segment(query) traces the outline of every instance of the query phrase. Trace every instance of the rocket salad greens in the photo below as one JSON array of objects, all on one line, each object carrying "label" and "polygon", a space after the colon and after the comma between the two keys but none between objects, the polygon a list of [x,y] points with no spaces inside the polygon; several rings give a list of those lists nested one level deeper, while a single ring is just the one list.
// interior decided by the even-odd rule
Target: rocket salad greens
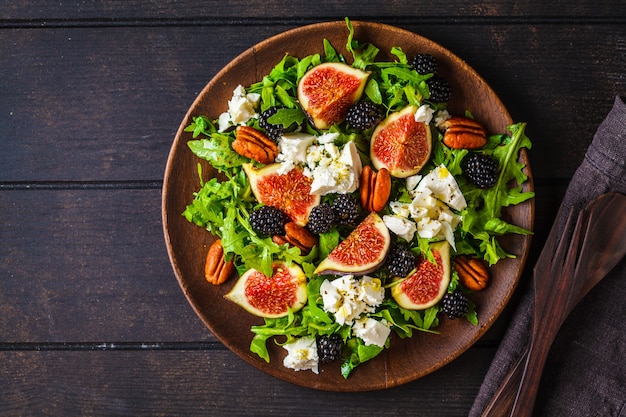
[{"label": "rocket salad greens", "polygon": [[[390,345],[390,337],[383,346],[368,344],[354,335],[350,326],[338,323],[333,315],[324,309],[320,288],[327,276],[314,275],[316,264],[327,256],[349,233],[349,228],[335,228],[319,235],[319,244],[305,255],[296,247],[276,244],[272,239],[255,233],[249,221],[250,213],[259,206],[242,166],[251,161],[237,153],[230,147],[235,137],[233,129],[221,129],[218,121],[199,114],[186,129],[194,138],[187,143],[190,149],[198,158],[208,161],[223,177],[222,181],[215,178],[205,181],[199,163],[200,188],[183,214],[188,221],[206,229],[221,240],[226,259],[234,261],[239,275],[253,268],[268,276],[272,275],[272,262],[279,260],[300,265],[308,278],[308,303],[299,311],[289,311],[288,316],[272,319],[266,318],[264,324],[252,327],[253,338],[250,349],[266,361],[270,360],[266,342],[281,335],[280,344],[287,344],[299,338],[338,334],[345,342],[341,372],[345,378],[360,364],[373,358]],[[522,190],[522,186],[528,179],[518,158],[521,148],[531,148],[531,142],[524,132],[525,124],[519,123],[508,127],[509,134],[491,135],[481,152],[494,158],[498,164],[497,184],[487,189],[478,188],[463,178],[461,164],[469,150],[450,149],[441,143],[441,133],[433,134],[433,147],[430,160],[424,171],[443,165],[455,177],[468,205],[460,214],[462,220],[454,233],[456,245],[454,255],[466,254],[479,257],[492,266],[502,258],[515,257],[499,245],[497,237],[510,233],[527,234],[531,232],[502,219],[502,211],[509,206],[519,204],[534,197],[534,193]],[[388,114],[409,105],[428,105],[436,112],[446,113],[445,103],[429,102],[430,94],[427,81],[433,74],[420,75],[412,69],[405,54],[399,46],[389,51],[397,59],[393,62],[377,61],[378,48],[370,43],[361,44],[353,38],[354,30],[346,18],[349,34],[346,47],[353,59],[352,66],[371,73],[364,91],[368,100],[383,105]],[[317,136],[323,134],[311,126],[297,99],[298,82],[308,69],[325,62],[347,62],[325,39],[322,53],[299,58],[287,55],[261,80],[245,88],[246,93],[258,94],[258,113],[276,105],[281,107],[267,122],[287,127],[298,125],[304,132]],[[410,310],[402,308],[390,297],[386,296],[383,302],[368,316],[384,323],[400,338],[410,338],[414,331],[436,332],[441,308],[437,305],[424,310]],[[356,144],[363,164],[369,164],[369,145],[367,135],[343,123],[330,128],[329,132],[338,134],[334,142],[340,146],[352,141]],[[396,201],[410,204],[411,198],[401,181],[394,179],[392,197]],[[411,243],[414,252],[427,253],[431,239],[415,236]],[[379,278],[387,288],[391,283],[389,274],[383,269],[370,274]],[[472,302],[465,318],[474,325],[479,322]],[[451,273],[449,292],[461,287],[456,272]],[[258,118],[252,117],[244,123],[260,130]]]}]

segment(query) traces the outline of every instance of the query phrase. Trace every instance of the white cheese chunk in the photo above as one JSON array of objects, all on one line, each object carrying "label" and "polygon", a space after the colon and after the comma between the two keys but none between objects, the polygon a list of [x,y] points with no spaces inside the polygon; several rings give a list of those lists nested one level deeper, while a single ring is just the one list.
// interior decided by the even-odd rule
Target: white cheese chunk
[{"label": "white cheese chunk", "polygon": [[351,141],[346,144],[341,151],[334,143],[328,143],[321,145],[311,145],[307,151],[307,165],[312,175],[313,179],[311,186],[311,194],[322,195],[333,193],[345,194],[353,192],[358,188],[360,175],[362,167],[359,155],[355,144]]},{"label": "white cheese chunk", "polygon": [[324,310],[334,314],[336,322],[342,325],[346,324],[352,325],[355,320],[365,313],[373,312],[375,308],[384,300],[384,290],[379,279],[367,276],[364,276],[358,279],[351,275],[347,275],[331,280],[324,280],[320,287]]},{"label": "white cheese chunk", "polygon": [[376,306],[380,304],[384,299],[384,288],[382,287],[380,279],[368,276],[364,276],[360,279],[359,286],[359,300],[363,301],[366,305],[371,306]]},{"label": "white cheese chunk", "polygon": [[254,117],[258,117],[257,109],[260,98],[260,94],[254,93],[246,93],[245,89],[242,85],[238,85],[234,90],[231,98],[228,102],[228,111],[221,114],[218,119],[218,128],[221,133],[229,127],[233,125],[239,125],[244,124]]},{"label": "white cheese chunk", "polygon": [[407,177],[405,181],[407,190],[411,196],[413,194],[422,178],[422,176],[418,174],[415,175]]},{"label": "white cheese chunk", "polygon": [[454,177],[443,164],[433,170],[420,181],[416,189],[417,192],[428,190],[438,199],[454,209],[460,211],[467,207],[466,201]]},{"label": "white cheese chunk", "polygon": [[317,350],[316,342],[315,338],[309,337],[303,337],[282,346],[289,352],[283,361],[283,365],[288,368],[298,371],[303,370],[310,370],[317,374],[319,361]]},{"label": "white cheese chunk", "polygon": [[435,110],[431,107],[428,105],[421,105],[417,110],[414,116],[414,118],[416,122],[420,122],[428,124],[431,122]]},{"label": "white cheese chunk", "polygon": [[417,229],[416,223],[410,220],[405,217],[398,215],[384,215],[383,220],[388,229],[395,234],[409,243],[413,238]]},{"label": "white cheese chunk", "polygon": [[356,321],[352,328],[354,335],[362,339],[365,345],[375,345],[381,347],[383,347],[391,331],[390,328],[381,322],[372,318],[366,317]]},{"label": "white cheese chunk", "polygon": [[451,117],[451,116],[448,111],[444,109],[445,110],[440,110],[438,111],[436,116],[435,117],[435,126],[439,128],[441,128],[442,124]]}]

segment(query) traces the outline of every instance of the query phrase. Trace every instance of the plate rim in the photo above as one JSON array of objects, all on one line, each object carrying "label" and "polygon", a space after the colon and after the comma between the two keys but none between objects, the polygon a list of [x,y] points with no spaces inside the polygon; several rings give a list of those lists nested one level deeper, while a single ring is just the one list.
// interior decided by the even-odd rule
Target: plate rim
[{"label": "plate rim", "polygon": [[[367,386],[355,387],[348,383],[342,386],[330,386],[323,384],[311,384],[300,378],[298,373],[283,367],[281,363],[265,366],[259,366],[258,357],[247,350],[238,349],[230,345],[224,336],[215,330],[213,323],[209,322],[203,314],[201,306],[196,303],[183,276],[174,252],[169,229],[168,206],[169,184],[177,151],[185,129],[199,104],[206,99],[205,95],[218,82],[221,77],[249,55],[254,55],[277,40],[313,30],[328,28],[336,31],[342,25],[346,30],[345,21],[339,20],[304,25],[278,33],[257,43],[240,53],[215,74],[197,95],[188,109],[177,130],[167,158],[162,189],[161,204],[162,208],[161,212],[162,224],[168,256],[176,278],[188,302],[196,314],[211,333],[232,352],[245,361],[264,372],[282,380],[305,387],[328,391],[344,392],[367,391],[390,388],[416,380],[437,370],[448,364],[465,352],[483,336],[501,314],[504,308],[509,302],[518,285],[528,258],[532,235],[523,238],[524,244],[518,257],[520,265],[513,278],[513,282],[497,307],[497,314],[480,323],[480,327],[472,339],[436,365],[418,375],[409,376],[393,380],[385,379]],[[473,68],[458,56],[435,41],[405,29],[382,23],[358,20],[351,20],[355,33],[354,39],[359,39],[357,34],[359,30],[373,30],[413,37],[428,44],[450,59],[464,71],[472,75],[489,94],[505,117],[508,125],[513,123],[511,116],[499,97],[491,87]],[[528,181],[525,185],[526,189],[534,191],[533,178],[526,149],[522,149],[519,157],[525,161]],[[535,198],[524,203],[528,209],[530,230],[533,230],[535,215]]]}]

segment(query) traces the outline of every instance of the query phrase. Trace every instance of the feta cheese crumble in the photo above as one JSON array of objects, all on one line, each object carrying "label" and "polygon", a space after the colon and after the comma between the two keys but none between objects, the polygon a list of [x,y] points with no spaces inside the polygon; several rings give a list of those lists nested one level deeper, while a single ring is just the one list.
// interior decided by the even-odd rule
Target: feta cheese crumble
[{"label": "feta cheese crumble", "polygon": [[399,202],[390,202],[390,207],[393,214],[383,216],[383,221],[391,231],[408,241],[413,238],[415,232],[422,238],[437,238],[447,240],[454,249],[455,248],[454,231],[462,219],[449,208],[460,211],[467,207],[466,201],[453,175],[442,165],[434,169],[424,177],[418,175],[406,178],[406,187],[413,199],[410,204]]},{"label": "feta cheese crumble", "polygon": [[441,128],[442,124],[448,119],[451,117],[451,116],[447,110],[439,110],[436,115],[435,118],[434,123],[437,128]]},{"label": "feta cheese crumble", "polygon": [[414,116],[414,120],[417,122],[420,122],[428,124],[432,121],[433,115],[435,111],[433,108],[428,105],[421,105],[417,110]]},{"label": "feta cheese crumble", "polygon": [[354,335],[362,339],[365,345],[375,345],[380,347],[384,346],[391,331],[390,327],[380,321],[367,317],[356,320],[356,321],[352,328]]},{"label": "feta cheese crumble", "polygon": [[382,287],[380,279],[367,276],[358,279],[351,275],[346,275],[331,281],[327,279],[321,284],[320,291],[324,306],[324,310],[334,314],[336,322],[342,325],[346,324],[352,325],[357,318],[366,313],[373,312],[378,305],[384,300],[384,288]]},{"label": "feta cheese crumble", "polygon": [[283,365],[288,368],[298,371],[303,370],[310,370],[317,374],[319,361],[316,342],[315,338],[309,337],[301,337],[290,343],[283,345],[283,348],[287,350],[288,354],[283,361]]},{"label": "feta cheese crumble", "polygon": [[467,205],[466,201],[454,177],[443,164],[434,169],[420,181],[415,190],[417,192],[425,192],[431,194],[436,198],[445,203],[452,208],[459,211],[465,209]]},{"label": "feta cheese crumble", "polygon": [[279,140],[279,153],[276,160],[281,163],[279,173],[285,173],[293,169],[295,165],[303,166],[305,175],[313,179],[311,186],[311,194],[322,195],[333,193],[345,194],[354,192],[358,188],[362,165],[355,143],[351,141],[346,144],[340,149],[334,142],[338,135],[337,133],[327,133],[318,137],[302,133],[283,135]]},{"label": "feta cheese crumble", "polygon": [[392,329],[384,323],[366,316],[367,313],[374,312],[376,307],[384,301],[384,291],[380,279],[368,276],[364,276],[358,279],[351,275],[346,275],[331,281],[327,279],[321,284],[320,291],[325,311],[334,313],[336,322],[342,325],[350,325],[354,335],[362,339],[366,345],[374,344],[383,347]]},{"label": "feta cheese crumble", "polygon": [[260,94],[254,93],[246,93],[245,88],[241,85],[239,85],[234,89],[232,97],[228,102],[228,111],[221,114],[218,119],[218,130],[222,132],[234,125],[240,125],[244,124],[254,117],[254,118],[258,117],[258,113],[256,111],[260,98]]},{"label": "feta cheese crumble", "polygon": [[389,230],[401,238],[408,242],[412,240],[417,230],[417,225],[412,221],[405,217],[397,215],[383,215],[383,221]]}]

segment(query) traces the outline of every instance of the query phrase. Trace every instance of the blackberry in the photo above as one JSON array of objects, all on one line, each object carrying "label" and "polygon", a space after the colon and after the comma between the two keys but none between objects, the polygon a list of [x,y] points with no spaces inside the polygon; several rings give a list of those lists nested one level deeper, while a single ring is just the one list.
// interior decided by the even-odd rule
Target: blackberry
[{"label": "blackberry", "polygon": [[431,73],[436,74],[438,67],[438,63],[436,59],[433,55],[429,54],[417,54],[411,62],[411,67],[416,70],[420,74],[427,74]]},{"label": "blackberry", "polygon": [[343,341],[341,337],[337,334],[333,334],[329,336],[324,335],[322,336],[318,336],[316,340],[317,344],[318,358],[321,363],[327,363],[341,358],[343,347]]},{"label": "blackberry", "polygon": [[313,233],[318,234],[328,232],[331,228],[334,223],[335,219],[335,213],[330,204],[326,203],[322,203],[313,208],[309,214],[308,222],[306,227]]},{"label": "blackberry", "polygon": [[259,126],[264,129],[269,137],[275,141],[277,141],[287,130],[282,125],[269,123],[268,120],[270,117],[277,113],[277,111],[282,107],[274,106],[265,110],[259,117]]},{"label": "blackberry", "polygon": [[432,102],[439,103],[447,102],[451,98],[452,92],[451,88],[449,84],[444,78],[438,76],[434,76],[426,81],[429,88],[430,94],[430,99]]},{"label": "blackberry", "polygon": [[339,224],[344,225],[354,224],[357,219],[359,215],[359,209],[360,205],[351,195],[347,194],[339,194],[335,199],[332,204],[332,208],[335,214],[335,219]]},{"label": "blackberry", "polygon": [[256,233],[267,236],[281,235],[285,235],[285,231],[284,226],[288,220],[286,214],[276,207],[268,206],[263,206],[258,209],[250,213],[249,221],[251,226]]},{"label": "blackberry", "polygon": [[497,181],[497,163],[494,159],[487,155],[474,153],[466,157],[463,163],[463,172],[469,181],[479,187],[484,189],[492,187]]},{"label": "blackberry", "polygon": [[384,115],[383,107],[375,103],[367,101],[361,101],[351,106],[348,110],[345,119],[348,124],[355,128],[365,130],[373,127],[379,123],[383,119]]},{"label": "blackberry", "polygon": [[445,294],[441,302],[444,313],[451,319],[462,317],[469,311],[469,301],[467,297],[464,293],[457,289],[454,292]]},{"label": "blackberry", "polygon": [[400,277],[406,277],[415,267],[417,258],[406,246],[394,245],[391,249],[387,258],[387,267],[390,274]]}]

